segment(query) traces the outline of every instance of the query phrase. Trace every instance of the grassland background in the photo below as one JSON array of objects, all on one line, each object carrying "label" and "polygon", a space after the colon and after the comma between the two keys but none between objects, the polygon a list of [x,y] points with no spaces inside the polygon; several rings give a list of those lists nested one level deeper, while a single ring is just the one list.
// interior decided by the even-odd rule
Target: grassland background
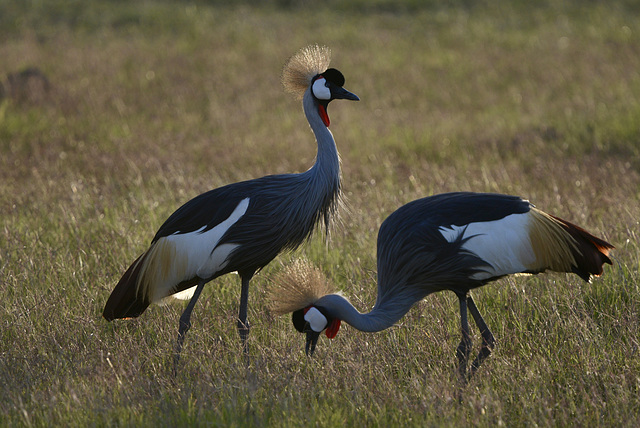
[{"label": "grassland background", "polygon": [[[637,426],[640,422],[639,278],[640,158],[640,9],[635,2],[413,1],[338,1],[222,2],[14,1],[0,0],[0,75],[7,86],[7,74],[36,66],[50,79],[50,92],[23,99],[7,96],[0,103],[0,426],[99,425],[352,426]],[[240,291],[237,277],[229,276],[209,284],[197,305],[177,378],[171,376],[171,354],[182,304],[152,307],[136,321],[108,323],[101,318],[102,305],[123,271],[146,246],[164,219],[184,201],[213,187],[266,174],[303,171],[313,163],[316,147],[298,103],[281,91],[280,69],[291,53],[312,42],[332,47],[334,65],[346,75],[346,87],[362,97],[359,103],[337,102],[331,105],[332,129],[341,153],[347,208],[327,245],[320,235],[293,255],[310,257],[363,312],[375,303],[375,238],[380,221],[402,204],[434,193],[465,190],[519,194],[546,210],[586,227],[616,245],[614,265],[590,285],[566,274],[504,279],[473,293],[498,341],[498,348],[457,401],[454,368],[459,329],[457,298],[444,292],[421,301],[396,327],[372,336],[344,326],[335,340],[321,340],[314,360],[304,357],[302,340],[286,318],[270,315],[265,295],[270,280],[289,256],[281,256],[254,279],[250,297],[250,364],[247,371],[234,325]]]}]

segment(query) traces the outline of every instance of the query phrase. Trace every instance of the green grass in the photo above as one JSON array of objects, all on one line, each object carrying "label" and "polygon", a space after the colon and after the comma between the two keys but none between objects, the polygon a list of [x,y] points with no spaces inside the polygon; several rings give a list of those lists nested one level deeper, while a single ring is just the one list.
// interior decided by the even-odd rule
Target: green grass
[{"label": "green grass", "polygon": [[[249,2],[0,1],[0,79],[28,67],[39,67],[51,82],[50,92],[28,100],[0,99],[0,426],[204,425],[225,426],[570,426],[636,426],[640,421],[639,281],[640,147],[640,11],[634,2],[431,2],[407,1],[343,2],[271,1],[257,8]],[[451,294],[432,295],[419,304],[395,327],[378,334],[363,334],[345,325],[335,340],[321,339],[315,359],[305,358],[302,338],[286,318],[269,314],[265,289],[288,257],[306,256],[322,267],[331,279],[363,312],[375,303],[375,240],[380,221],[402,204],[430,194],[454,190],[492,191],[527,196],[539,207],[581,225],[616,245],[614,265],[590,285],[568,275],[508,278],[473,293],[499,343],[458,403],[454,369],[459,336],[457,299]],[[184,201],[208,189],[241,179],[308,169],[315,155],[315,145],[298,102],[284,94],[280,85],[281,66],[298,48],[315,42],[331,46],[334,65],[346,75],[346,87],[360,96],[361,102],[331,105],[332,129],[341,152],[347,208],[327,245],[319,235],[292,256],[282,255],[255,278],[250,296],[250,370],[246,370],[234,324],[239,298],[238,277],[226,276],[208,285],[195,310],[178,377],[171,377],[172,352],[181,305],[153,306],[135,321],[107,323],[100,317],[106,298],[129,263],[144,249],[163,220]]]}]

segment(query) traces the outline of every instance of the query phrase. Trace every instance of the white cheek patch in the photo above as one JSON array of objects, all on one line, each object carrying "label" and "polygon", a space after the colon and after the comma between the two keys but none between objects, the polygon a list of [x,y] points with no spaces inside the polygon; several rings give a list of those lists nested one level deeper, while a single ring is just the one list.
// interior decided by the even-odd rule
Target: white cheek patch
[{"label": "white cheek patch", "polygon": [[312,86],[312,92],[315,97],[320,100],[331,100],[331,94],[330,90],[326,85],[326,80],[322,77],[318,77],[320,78],[316,79]]},{"label": "white cheek patch", "polygon": [[322,332],[328,323],[326,318],[316,307],[311,307],[307,312],[304,317],[305,321],[309,323],[313,331],[318,332]]}]

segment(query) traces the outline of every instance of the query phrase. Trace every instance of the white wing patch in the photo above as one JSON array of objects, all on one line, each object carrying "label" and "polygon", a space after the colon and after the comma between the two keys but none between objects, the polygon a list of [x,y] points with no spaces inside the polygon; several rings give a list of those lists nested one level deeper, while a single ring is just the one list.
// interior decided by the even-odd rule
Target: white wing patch
[{"label": "white wing patch", "polygon": [[[209,278],[227,265],[229,255],[239,245],[230,243],[218,246],[219,241],[229,228],[239,220],[247,211],[249,204],[249,198],[245,198],[238,205],[229,217],[208,231],[204,232],[205,227],[193,232],[181,234],[173,234],[159,239],[150,250],[149,259],[139,286],[151,297],[151,301],[155,302],[168,296],[174,286],[182,282],[198,276],[202,278]],[[170,296],[181,299],[190,299],[195,290],[195,286]]]},{"label": "white wing patch", "polygon": [[484,222],[477,222],[462,226],[440,227],[439,231],[447,241],[454,242],[461,234],[463,238],[469,238],[467,242],[461,247],[471,252],[490,265],[482,268],[484,272],[479,272],[471,276],[472,279],[482,280],[497,276],[524,272],[528,270],[527,266],[535,265],[536,258],[529,235],[529,213],[512,214],[499,220]]},{"label": "white wing patch", "polygon": [[182,300],[190,300],[193,296],[197,287],[198,286],[193,286],[195,287],[192,287],[182,291],[169,296],[171,298]]}]

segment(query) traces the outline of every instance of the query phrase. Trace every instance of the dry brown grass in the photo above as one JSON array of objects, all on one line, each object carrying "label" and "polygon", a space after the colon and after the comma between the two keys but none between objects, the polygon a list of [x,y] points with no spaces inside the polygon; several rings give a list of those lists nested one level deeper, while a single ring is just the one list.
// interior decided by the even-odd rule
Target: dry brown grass
[{"label": "dry brown grass", "polygon": [[[543,7],[501,1],[500,14],[479,6],[419,6],[407,0],[395,8],[380,0],[362,11],[355,6],[256,7],[151,2],[135,5],[95,1],[75,4],[72,12],[60,1],[26,11],[0,0],[0,77],[34,65],[44,72],[52,86],[46,99],[0,101],[0,322],[0,425],[372,425],[521,425],[635,426],[640,418],[639,384],[638,220],[640,216],[640,77],[640,22],[631,4],[571,4]],[[309,42],[331,46],[334,65],[346,75],[346,87],[361,97],[361,103],[331,105],[332,128],[342,156],[344,183],[349,208],[328,246],[318,237],[296,254],[313,260],[361,311],[375,302],[375,238],[380,222],[401,204],[429,194],[459,190],[492,191],[526,196],[543,209],[583,226],[616,245],[614,265],[590,285],[568,276],[507,279],[478,291],[475,298],[500,343],[459,402],[455,401],[454,351],[459,339],[456,298],[445,294],[428,297],[393,328],[372,336],[344,327],[333,341],[321,340],[315,359],[304,358],[303,341],[285,317],[274,317],[267,309],[265,286],[282,267],[274,262],[255,280],[250,296],[251,364],[247,372],[234,325],[240,291],[237,278],[229,276],[210,283],[196,309],[177,379],[171,378],[171,353],[181,306],[151,307],[138,321],[109,323],[100,318],[103,303],[126,266],[144,249],[158,226],[180,203],[211,187],[266,174],[306,170],[314,160],[315,146],[298,102],[281,91],[280,72],[286,58]]]}]

